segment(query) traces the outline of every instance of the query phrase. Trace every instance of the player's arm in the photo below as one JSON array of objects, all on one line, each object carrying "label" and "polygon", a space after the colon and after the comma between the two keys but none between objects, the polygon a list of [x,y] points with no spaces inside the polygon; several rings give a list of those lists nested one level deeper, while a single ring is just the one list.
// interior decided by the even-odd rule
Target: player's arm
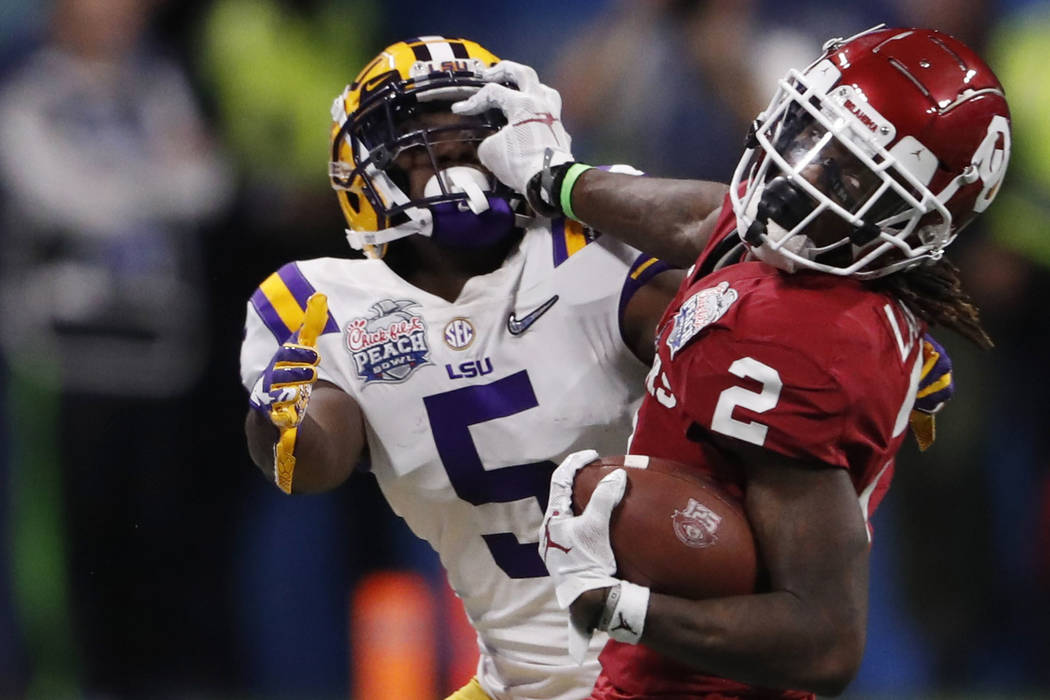
[{"label": "player's arm", "polygon": [[[308,408],[298,429],[294,450],[296,463],[292,488],[294,493],[309,493],[325,491],[337,487],[347,479],[361,456],[365,445],[365,431],[360,408],[350,396],[334,385],[322,380],[314,385]],[[264,413],[250,409],[245,420],[245,430],[251,459],[269,479],[274,480],[275,447],[281,432]]]},{"label": "player's arm", "polygon": [[560,121],[561,98],[557,91],[541,83],[533,68],[509,61],[502,61],[483,73],[488,84],[466,100],[452,104],[453,113],[476,114],[496,108],[504,113],[508,124],[478,145],[479,161],[506,185],[525,195],[535,212],[548,217],[567,215],[620,239],[675,266],[686,268],[696,260],[712,230],[728,187],[722,183],[644,178],[599,170],[572,161],[571,138]]},{"label": "player's arm", "polygon": [[862,658],[865,637],[868,582],[868,535],[847,470],[797,463],[767,450],[753,449],[746,453],[748,479],[745,505],[770,581],[769,593],[696,601],[651,593],[640,643],[702,671],[766,687],[807,690],[823,695],[839,695],[856,674]]},{"label": "player's arm", "polygon": [[823,695],[839,695],[857,673],[864,648],[868,581],[868,536],[849,474],[844,469],[797,462],[767,450],[746,448],[747,477],[746,506],[758,547],[768,571],[769,587],[767,592],[697,601],[655,593],[644,587],[613,578],[616,567],[608,537],[608,521],[623,492],[623,481],[607,476],[594,492],[604,485],[605,497],[575,518],[567,507],[574,471],[595,456],[580,452],[567,458],[552,477],[551,499],[541,532],[540,551],[555,580],[559,603],[570,608],[570,648],[597,626],[619,641],[645,645],[699,671],[764,687],[810,691]]},{"label": "player's arm", "polygon": [[628,347],[636,357],[646,365],[650,365],[654,357],[657,326],[663,313],[673,298],[684,275],[684,271],[671,269],[658,274],[633,294],[624,309],[621,319],[622,335]]},{"label": "player's arm", "polygon": [[726,185],[714,182],[641,177],[591,168],[584,171],[573,183],[569,193],[559,192],[559,200],[569,196],[574,218],[678,267],[685,268],[691,265],[701,253],[715,226],[727,189]]}]

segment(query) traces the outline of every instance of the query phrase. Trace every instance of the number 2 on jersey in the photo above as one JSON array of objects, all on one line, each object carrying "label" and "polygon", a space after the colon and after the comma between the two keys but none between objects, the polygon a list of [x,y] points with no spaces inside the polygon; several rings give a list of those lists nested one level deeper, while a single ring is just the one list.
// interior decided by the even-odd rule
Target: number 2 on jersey
[{"label": "number 2 on jersey", "polygon": [[[538,502],[537,517],[546,509],[551,475],[556,466],[552,461],[543,461],[486,470],[469,431],[471,425],[516,414],[537,406],[538,402],[526,371],[522,371],[487,384],[467,386],[446,392],[424,397],[434,441],[450,482],[458,497],[474,505],[501,503],[533,498]],[[497,564],[510,578],[527,578],[547,576],[547,571],[539,554],[536,541],[522,543],[510,532],[481,535]]]},{"label": "number 2 on jersey", "polygon": [[777,370],[751,357],[736,359],[727,370],[736,377],[753,379],[761,384],[761,391],[753,391],[740,386],[735,386],[725,389],[719,396],[712,419],[712,429],[718,432],[759,446],[763,445],[769,427],[756,421],[743,421],[733,418],[733,409],[739,406],[756,413],[763,413],[777,406],[783,384]]}]

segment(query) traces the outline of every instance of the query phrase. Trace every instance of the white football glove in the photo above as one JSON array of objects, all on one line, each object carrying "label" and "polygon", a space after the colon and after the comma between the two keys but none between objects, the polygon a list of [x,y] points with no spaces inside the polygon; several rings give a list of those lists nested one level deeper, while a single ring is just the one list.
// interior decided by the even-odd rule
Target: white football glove
[{"label": "white football glove", "polygon": [[[525,194],[527,182],[545,167],[544,158],[546,150],[551,149],[551,161],[545,165],[549,167],[572,161],[571,140],[561,121],[561,97],[557,91],[540,83],[534,68],[511,61],[502,61],[483,71],[482,78],[490,83],[465,100],[451,104],[455,114],[478,114],[490,109],[501,109],[507,120],[507,125],[481,142],[477,151],[481,163],[501,181],[515,191]],[[518,91],[507,87],[500,82],[510,82],[517,85]]]},{"label": "white football glove", "polygon": [[[556,594],[559,606],[566,610],[584,591],[615,586],[621,582],[613,576],[617,568],[609,537],[609,528],[612,512],[622,498],[626,489],[627,475],[623,469],[618,469],[607,475],[597,484],[585,509],[579,516],[572,516],[572,491],[575,474],[582,467],[598,458],[595,450],[582,450],[569,455],[552,474],[549,502],[540,531],[540,553],[555,583]],[[593,630],[575,626],[570,617],[569,626],[569,653],[579,662],[586,651]]]}]

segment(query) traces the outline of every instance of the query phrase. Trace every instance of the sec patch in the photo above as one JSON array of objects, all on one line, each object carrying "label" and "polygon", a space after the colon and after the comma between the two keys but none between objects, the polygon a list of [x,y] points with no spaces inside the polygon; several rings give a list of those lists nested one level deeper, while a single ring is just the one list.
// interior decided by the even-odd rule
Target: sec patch
[{"label": "sec patch", "polygon": [[475,337],[475,330],[473,324],[467,319],[463,317],[457,317],[449,322],[444,329],[443,337],[446,344],[451,348],[457,350],[464,350],[471,346]]}]

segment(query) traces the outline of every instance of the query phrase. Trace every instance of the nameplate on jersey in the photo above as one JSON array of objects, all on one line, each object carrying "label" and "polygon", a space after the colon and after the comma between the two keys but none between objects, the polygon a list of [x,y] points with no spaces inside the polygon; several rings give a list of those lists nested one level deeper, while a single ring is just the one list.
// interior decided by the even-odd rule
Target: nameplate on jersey
[{"label": "nameplate on jersey", "polygon": [[356,374],[366,384],[378,382],[400,382],[406,380],[419,367],[430,364],[430,350],[427,340],[427,328],[422,316],[411,312],[411,308],[419,306],[417,302],[405,299],[394,300],[384,299],[371,305],[372,315],[355,318],[348,323],[345,330],[346,347],[352,358]]},{"label": "nameplate on jersey", "polygon": [[678,351],[684,347],[704,328],[718,321],[738,298],[738,293],[723,281],[716,286],[699,291],[684,301],[672,321],[673,325],[667,336],[666,343],[672,359]]}]

